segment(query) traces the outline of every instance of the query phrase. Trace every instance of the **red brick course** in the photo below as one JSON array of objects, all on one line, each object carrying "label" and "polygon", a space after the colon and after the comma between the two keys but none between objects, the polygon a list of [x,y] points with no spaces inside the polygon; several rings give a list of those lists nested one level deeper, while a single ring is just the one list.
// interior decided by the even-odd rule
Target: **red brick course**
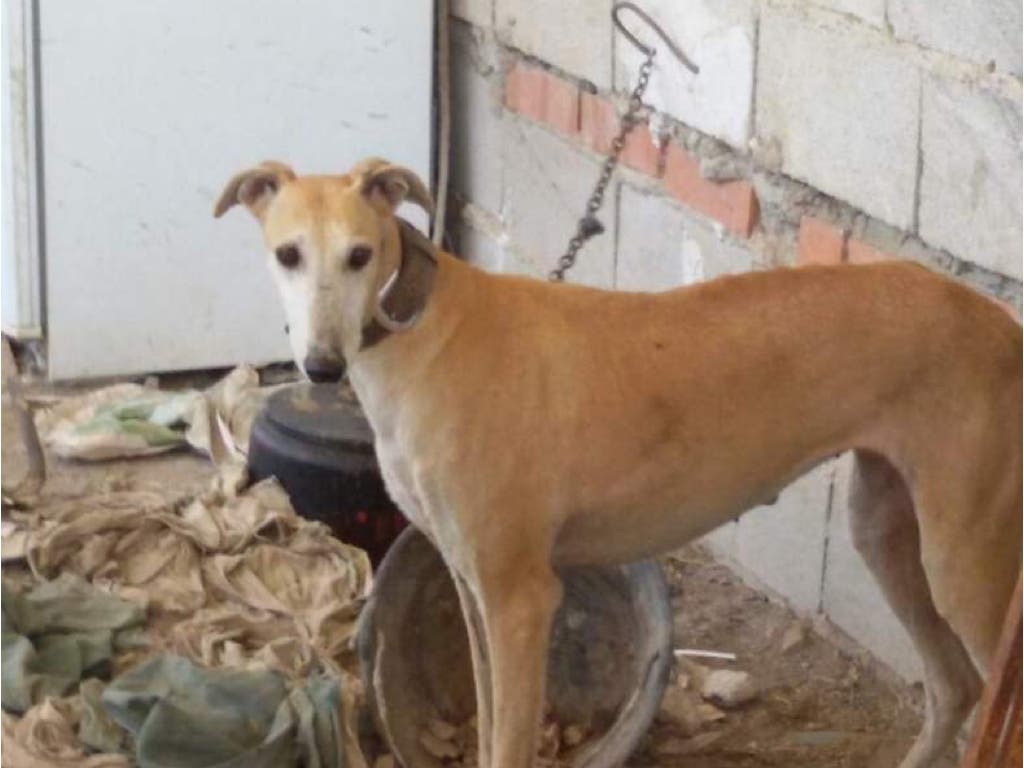
[{"label": "red brick course", "polygon": [[544,69],[520,61],[515,63],[506,78],[505,103],[507,108],[533,120],[543,123],[566,135],[575,135],[579,132],[580,105],[579,90],[574,84],[564,80]]},{"label": "red brick course", "polygon": [[[721,223],[726,229],[742,237],[749,237],[758,222],[759,207],[752,183],[740,180],[721,183],[707,180],[701,176],[698,161],[680,145],[654,136],[646,123],[640,123],[628,134],[621,158],[623,165],[654,178],[663,178],[666,191],[688,207]],[[577,137],[582,144],[597,153],[607,154],[619,127],[619,116],[613,102],[606,98],[580,90],[577,85],[543,68],[521,60],[516,62],[507,73],[505,87],[505,105],[508,109],[568,136]]]},{"label": "red brick course", "polygon": [[581,93],[580,102],[580,137],[583,144],[593,151],[602,154],[606,154],[611,151],[612,142],[619,129],[619,118],[613,102],[591,93]]},{"label": "red brick course", "polygon": [[661,175],[663,144],[660,138],[653,136],[647,124],[640,123],[634,126],[627,136],[621,159],[623,164],[637,171],[656,178]]},{"label": "red brick course", "polygon": [[699,163],[689,152],[675,142],[670,142],[667,148],[665,158],[664,184],[668,192],[685,205],[718,221],[732,232],[743,237],[748,237],[757,224],[759,209],[752,185],[747,181],[714,182],[703,178],[700,173]]},{"label": "red brick course", "polygon": [[850,239],[847,245],[847,261],[852,264],[862,264],[893,260],[898,258],[894,255],[883,251],[862,241]]},{"label": "red brick course", "polygon": [[812,216],[803,216],[799,224],[797,265],[822,264],[827,265],[838,264],[844,262],[847,240],[847,232],[831,223]]}]

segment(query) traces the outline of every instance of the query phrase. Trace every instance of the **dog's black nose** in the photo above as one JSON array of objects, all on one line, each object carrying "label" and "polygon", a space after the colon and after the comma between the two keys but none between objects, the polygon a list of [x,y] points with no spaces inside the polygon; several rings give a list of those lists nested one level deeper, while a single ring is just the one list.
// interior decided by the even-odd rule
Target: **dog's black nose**
[{"label": "dog's black nose", "polygon": [[345,360],[318,355],[307,355],[303,363],[303,367],[309,379],[315,383],[334,383],[340,381],[346,370]]}]

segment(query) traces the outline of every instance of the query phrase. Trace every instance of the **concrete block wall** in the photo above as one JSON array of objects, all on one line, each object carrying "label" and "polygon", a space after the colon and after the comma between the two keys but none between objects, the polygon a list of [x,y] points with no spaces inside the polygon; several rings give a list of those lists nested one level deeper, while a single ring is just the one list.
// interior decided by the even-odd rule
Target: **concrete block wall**
[{"label": "concrete block wall", "polygon": [[[804,264],[912,259],[957,277],[1021,316],[1021,10],[1013,1],[929,3],[924,0],[644,0],[642,5],[702,68],[695,78],[660,46],[641,124],[632,131],[599,217],[606,231],[586,245],[569,280],[621,290],[661,290],[734,272]],[[611,27],[611,0],[529,3],[524,0],[455,0],[453,12],[453,159],[449,232],[460,254],[489,269],[545,276],[563,252],[611,145],[637,74],[639,57]],[[756,509],[706,537],[711,550],[751,580],[787,600],[802,614],[822,614],[909,679],[920,677],[920,665],[909,642],[850,543],[845,496],[851,462],[843,456],[817,468],[787,489],[773,506]]]}]

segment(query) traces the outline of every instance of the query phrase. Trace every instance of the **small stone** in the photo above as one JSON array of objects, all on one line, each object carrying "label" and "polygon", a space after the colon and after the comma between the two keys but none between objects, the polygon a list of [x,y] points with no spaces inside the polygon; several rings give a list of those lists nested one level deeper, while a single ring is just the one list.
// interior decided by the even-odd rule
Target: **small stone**
[{"label": "small stone", "polygon": [[685,735],[691,735],[697,733],[701,728],[704,722],[699,709],[700,702],[694,693],[677,687],[669,687],[666,691],[661,704],[659,719],[672,723]]},{"label": "small stone", "polygon": [[828,640],[836,637],[837,631],[835,627],[830,621],[827,615],[823,613],[815,614],[812,620],[812,627],[815,633]]},{"label": "small stone", "polygon": [[780,646],[783,653],[787,652],[803,643],[806,637],[806,629],[803,622],[794,622],[783,634],[780,641]]},{"label": "small stone", "polygon": [[562,734],[562,742],[565,747],[575,747],[582,743],[586,736],[585,731],[581,725],[572,724],[564,728]]},{"label": "small stone", "polygon": [[453,759],[461,756],[461,750],[452,742],[440,739],[428,730],[420,732],[419,740],[421,744],[428,753],[434,757],[441,759]]},{"label": "small stone", "polygon": [[585,625],[587,617],[587,614],[581,610],[570,610],[566,616],[566,624],[567,628],[574,631],[579,629]]},{"label": "small stone", "polygon": [[701,702],[697,708],[698,714],[702,721],[706,723],[719,721],[726,718],[726,713],[709,703],[705,702]]},{"label": "small stone", "polygon": [[439,718],[432,718],[427,722],[428,729],[434,736],[443,741],[453,741],[458,733],[457,727]]},{"label": "small stone", "polygon": [[548,758],[553,758],[557,756],[561,745],[559,724],[555,722],[549,722],[543,728],[541,732],[539,749],[537,753],[539,757]]},{"label": "small stone", "polygon": [[758,693],[758,688],[752,676],[745,672],[730,670],[713,670],[704,680],[701,690],[701,695],[705,698],[726,709],[742,705],[756,697]]},{"label": "small stone", "polygon": [[711,672],[711,669],[699,663],[687,658],[679,658],[677,662],[680,677],[685,676],[688,682],[687,687],[692,686],[699,689],[703,686],[704,681]]},{"label": "small stone", "polygon": [[845,674],[840,684],[844,688],[854,688],[859,684],[861,677],[861,671],[856,665],[852,665]]}]

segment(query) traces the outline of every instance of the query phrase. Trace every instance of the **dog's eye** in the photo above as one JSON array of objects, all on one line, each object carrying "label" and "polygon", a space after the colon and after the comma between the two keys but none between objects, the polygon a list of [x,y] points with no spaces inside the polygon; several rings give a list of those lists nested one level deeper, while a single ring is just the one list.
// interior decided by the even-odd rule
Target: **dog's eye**
[{"label": "dog's eye", "polygon": [[293,245],[283,245],[276,249],[275,254],[278,261],[282,267],[291,270],[297,268],[301,260],[301,256],[297,247]]},{"label": "dog's eye", "polygon": [[354,246],[348,254],[347,264],[350,269],[357,270],[363,268],[370,261],[372,254],[372,250],[366,246]]}]

